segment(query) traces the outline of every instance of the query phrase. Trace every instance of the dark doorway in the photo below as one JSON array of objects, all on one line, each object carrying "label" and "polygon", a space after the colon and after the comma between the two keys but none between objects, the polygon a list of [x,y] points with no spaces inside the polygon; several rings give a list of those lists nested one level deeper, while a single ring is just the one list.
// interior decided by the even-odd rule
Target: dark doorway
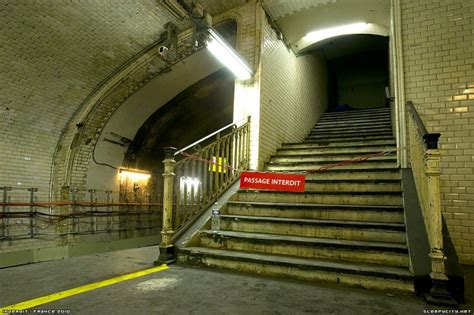
[{"label": "dark doorway", "polygon": [[385,87],[389,85],[389,60],[388,37],[371,35],[348,35],[326,40],[319,47],[325,55],[328,61],[328,111],[338,111],[352,109],[376,108],[385,106]]}]

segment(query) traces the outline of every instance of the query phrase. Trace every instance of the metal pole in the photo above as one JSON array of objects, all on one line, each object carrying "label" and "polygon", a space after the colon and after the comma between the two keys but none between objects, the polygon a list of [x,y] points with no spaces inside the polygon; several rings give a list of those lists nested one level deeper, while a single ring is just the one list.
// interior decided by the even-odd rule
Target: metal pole
[{"label": "metal pole", "polygon": [[6,204],[8,201],[8,191],[9,191],[13,188],[6,186],[4,187],[2,187],[3,193],[3,199],[2,214],[3,214],[2,221],[2,238],[6,238],[8,235],[7,231],[8,223],[9,223],[7,218],[6,217],[7,211],[8,213],[8,208]]},{"label": "metal pole", "polygon": [[30,193],[30,238],[33,238],[35,234],[35,210],[35,205],[34,207],[35,199],[35,192],[39,191],[38,190],[37,188],[29,188],[28,190]]},{"label": "metal pole", "polygon": [[94,203],[94,197],[96,190],[92,189],[89,189],[90,197],[90,229],[91,233],[95,233],[96,229],[95,219],[94,212],[95,214]]},{"label": "metal pole", "polygon": [[108,190],[109,191],[105,191],[106,195],[107,209],[106,207],[108,213],[107,214],[107,231],[110,232],[111,230],[111,220],[109,211],[110,212],[111,211],[110,202],[111,198],[110,198],[112,191]]},{"label": "metal pole", "polygon": [[171,238],[174,233],[172,224],[173,198],[173,192],[176,162],[174,159],[174,154],[177,149],[173,147],[164,147],[165,157],[163,162],[164,166],[164,171],[163,176],[164,180],[163,191],[163,215],[162,238],[160,246],[160,252],[159,257],[156,263],[159,264],[176,262],[174,245],[171,242]]}]

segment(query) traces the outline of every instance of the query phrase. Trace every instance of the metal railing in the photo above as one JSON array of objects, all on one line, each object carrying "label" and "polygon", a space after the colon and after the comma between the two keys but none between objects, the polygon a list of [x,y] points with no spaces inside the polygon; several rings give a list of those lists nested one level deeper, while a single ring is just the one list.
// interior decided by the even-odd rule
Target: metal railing
[{"label": "metal railing", "polygon": [[210,205],[239,177],[240,171],[248,169],[249,154],[248,145],[248,123],[242,126],[234,129],[229,133],[223,136],[218,133],[216,135],[216,140],[203,148],[197,150],[192,154],[186,154],[183,150],[179,154],[184,154],[184,158],[177,162],[175,169],[176,178],[174,182],[174,190],[173,229],[176,231],[181,227],[194,215],[202,209],[206,208]]},{"label": "metal railing", "polygon": [[447,281],[444,263],[446,259],[444,254],[443,243],[442,221],[440,191],[440,154],[438,147],[439,133],[429,133],[414,106],[410,100],[407,104],[409,114],[408,125],[410,157],[409,159],[413,173],[424,220],[427,231],[430,248],[431,267],[432,271],[430,275],[434,282],[439,281]]},{"label": "metal railing", "polygon": [[91,235],[103,233],[122,233],[155,234],[161,228],[162,216],[162,204],[152,200],[150,195],[138,195],[131,199],[122,192],[107,191],[91,189],[87,190],[82,190],[66,187],[62,188],[61,200],[56,202],[41,202],[42,198],[47,199],[46,195],[35,188],[6,187],[0,187],[1,196],[0,205],[0,241],[9,241],[23,239],[41,238],[46,239],[57,239],[61,237],[73,237],[77,235]]},{"label": "metal railing", "polygon": [[[213,204],[228,187],[238,179],[241,171],[248,169],[250,154],[250,117],[247,117],[247,122],[238,127],[234,124],[228,125],[180,150],[173,148],[165,148],[163,199],[163,220],[162,241],[159,260],[168,262],[173,254],[171,250],[172,246],[171,241],[172,236],[199,214]],[[214,140],[200,149],[200,145],[205,140],[209,141],[214,137]],[[180,160],[176,161],[175,156],[182,156]]]}]

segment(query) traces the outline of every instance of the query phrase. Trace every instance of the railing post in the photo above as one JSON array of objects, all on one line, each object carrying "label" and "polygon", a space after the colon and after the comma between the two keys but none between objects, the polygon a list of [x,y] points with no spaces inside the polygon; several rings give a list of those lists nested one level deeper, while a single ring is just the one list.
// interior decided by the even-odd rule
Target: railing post
[{"label": "railing post", "polygon": [[174,153],[178,150],[173,147],[164,147],[165,159],[163,160],[164,168],[163,179],[164,177],[163,194],[163,224],[161,233],[162,235],[162,239],[160,245],[160,252],[159,257],[156,263],[159,264],[175,262],[175,250],[173,244],[171,243],[171,239],[174,233],[172,224],[173,202],[173,192],[176,162],[174,158]]},{"label": "railing post", "polygon": [[431,270],[430,277],[432,280],[432,287],[427,298],[428,300],[435,301],[443,300],[447,301],[451,301],[450,295],[447,289],[448,279],[445,272],[445,264],[446,256],[444,255],[443,242],[442,219],[440,197],[440,153],[438,149],[430,149],[429,146],[424,155],[425,173],[427,178],[428,194],[428,204],[429,222],[430,228],[428,229],[430,244],[430,251],[429,256],[431,260]]}]

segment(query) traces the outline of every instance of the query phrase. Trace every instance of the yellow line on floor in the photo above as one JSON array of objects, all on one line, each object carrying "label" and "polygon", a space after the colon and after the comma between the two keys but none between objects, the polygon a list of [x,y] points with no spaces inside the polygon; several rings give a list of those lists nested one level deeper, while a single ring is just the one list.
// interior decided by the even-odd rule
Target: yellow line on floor
[{"label": "yellow line on floor", "polygon": [[165,270],[169,268],[165,263],[163,265],[148,269],[123,275],[109,279],[97,282],[90,284],[67,290],[55,293],[49,295],[7,306],[0,308],[0,314],[7,310],[24,310],[55,301],[72,296],[114,284],[122,282],[128,280],[133,279],[147,275]]}]

